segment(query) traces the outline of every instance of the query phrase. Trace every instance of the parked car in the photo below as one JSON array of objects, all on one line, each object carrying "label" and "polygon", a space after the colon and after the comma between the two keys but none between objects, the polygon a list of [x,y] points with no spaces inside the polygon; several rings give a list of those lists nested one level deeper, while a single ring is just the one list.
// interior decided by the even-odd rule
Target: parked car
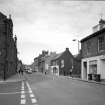
[{"label": "parked car", "polygon": [[25,69],[26,73],[32,74],[30,73],[32,73],[32,69],[29,67]]},{"label": "parked car", "polygon": [[28,70],[27,73],[32,74],[32,70]]}]

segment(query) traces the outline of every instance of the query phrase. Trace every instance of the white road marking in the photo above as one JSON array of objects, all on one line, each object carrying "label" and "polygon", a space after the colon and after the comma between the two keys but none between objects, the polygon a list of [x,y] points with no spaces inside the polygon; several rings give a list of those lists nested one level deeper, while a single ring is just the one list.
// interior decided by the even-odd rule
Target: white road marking
[{"label": "white road marking", "polygon": [[21,93],[21,104],[25,104],[26,102],[25,95],[24,86],[24,82],[22,80],[22,84]]},{"label": "white road marking", "polygon": [[25,104],[26,102],[26,100],[25,99],[21,99],[21,104]]},{"label": "white road marking", "polygon": [[22,87],[24,87],[24,82],[22,80]]},{"label": "white road marking", "polygon": [[24,88],[24,86],[21,87]]},{"label": "white road marking", "polygon": [[26,91],[21,91],[21,94],[24,94],[25,92]]},{"label": "white road marking", "polygon": [[25,94],[23,94],[22,93],[21,98],[25,98]]},{"label": "white road marking", "polygon": [[0,93],[1,94],[17,94],[22,92],[8,92],[6,93]]},{"label": "white road marking", "polygon": [[29,91],[29,93],[32,93],[32,91]]},{"label": "white road marking", "polygon": [[[26,82],[26,84],[28,88],[30,96],[32,103],[37,103],[37,100],[33,97],[35,97],[30,86],[28,82]],[[37,105],[39,104],[34,104]]]},{"label": "white road marking", "polygon": [[30,97],[33,98],[34,96],[34,94],[30,94]]},{"label": "white road marking", "polygon": [[28,89],[31,90],[31,88],[28,82],[26,82]]},{"label": "white road marking", "polygon": [[32,103],[37,103],[37,100],[34,98],[31,99]]}]

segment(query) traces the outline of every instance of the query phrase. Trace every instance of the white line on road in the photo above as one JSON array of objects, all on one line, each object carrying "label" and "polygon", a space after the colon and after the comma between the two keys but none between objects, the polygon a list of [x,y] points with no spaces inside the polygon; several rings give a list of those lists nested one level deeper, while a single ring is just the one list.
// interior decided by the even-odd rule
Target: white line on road
[{"label": "white line on road", "polygon": [[23,94],[22,93],[21,98],[25,98],[25,94]]},{"label": "white line on road", "polygon": [[29,89],[29,93],[32,93],[31,89],[30,91]]},{"label": "white line on road", "polygon": [[30,94],[31,99],[32,98],[35,97],[34,94]]},{"label": "white line on road", "polygon": [[25,95],[24,86],[24,82],[22,80],[22,84],[21,93],[21,102],[19,103],[24,104],[26,103]]},{"label": "white line on road", "polygon": [[37,100],[34,98],[31,99],[32,103],[37,103]]},{"label": "white line on road", "polygon": [[24,87],[24,82],[22,80],[22,87]]},{"label": "white line on road", "polygon": [[26,99],[21,99],[21,104],[25,104],[26,103]]},{"label": "white line on road", "polygon": [[22,92],[8,92],[6,93],[0,93],[1,94],[17,94]]},{"label": "white line on road", "polygon": [[25,92],[26,91],[21,91],[21,94],[24,94]]},{"label": "white line on road", "polygon": [[28,89],[32,91],[32,90],[28,82],[26,82]]},{"label": "white line on road", "polygon": [[[34,97],[34,95],[30,86],[28,82],[26,82],[26,84],[28,88],[30,96],[32,103],[37,103],[37,101]],[[39,104],[34,104],[37,105]]]}]

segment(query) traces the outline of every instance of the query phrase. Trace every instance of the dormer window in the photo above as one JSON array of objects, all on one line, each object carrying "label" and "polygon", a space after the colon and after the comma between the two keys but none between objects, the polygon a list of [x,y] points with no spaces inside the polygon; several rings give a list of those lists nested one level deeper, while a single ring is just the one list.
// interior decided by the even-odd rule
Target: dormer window
[{"label": "dormer window", "polygon": [[98,38],[98,50],[99,52],[104,51],[104,36],[102,36]]}]

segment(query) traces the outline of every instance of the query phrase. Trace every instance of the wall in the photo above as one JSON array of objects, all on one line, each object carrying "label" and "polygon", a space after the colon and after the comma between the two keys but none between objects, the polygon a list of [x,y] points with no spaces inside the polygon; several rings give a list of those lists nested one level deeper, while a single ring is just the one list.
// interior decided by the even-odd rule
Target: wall
[{"label": "wall", "polygon": [[[81,43],[81,49],[82,49],[82,58],[94,57],[93,56],[101,55],[101,54],[104,54],[105,52],[101,52],[102,53],[98,52],[98,38],[99,36],[104,36],[104,44],[105,44],[105,32],[104,33],[101,33],[95,37],[93,37],[89,39],[88,40]],[[105,51],[105,47],[104,47],[104,51]],[[105,45],[104,46],[105,46]]]},{"label": "wall", "polygon": [[16,73],[17,63],[17,51],[16,40],[14,40],[13,35],[13,24],[11,19],[9,19],[4,15],[0,13],[0,74],[2,77],[3,78],[4,78],[4,74],[5,74],[5,78],[7,78],[12,75]]},{"label": "wall", "polygon": [[[70,73],[70,69],[72,69],[73,61],[73,57],[69,51],[67,49],[61,56],[59,59],[58,64],[59,62],[59,71],[61,75],[69,75]],[[61,67],[61,60],[64,60],[64,67]]]},{"label": "wall", "polygon": [[[97,74],[101,74],[101,79],[105,79],[105,56],[103,55],[99,55],[101,56],[98,56],[87,58],[82,59],[81,65],[82,67],[81,71],[81,75],[82,79],[86,79],[87,78],[88,80],[89,68],[89,61],[93,61],[96,60],[97,62]],[[83,63],[83,62],[87,62],[87,70],[86,71],[85,71],[85,69]],[[87,74],[86,78],[85,75],[86,74]],[[84,73],[86,72],[87,71],[87,73]],[[102,61],[102,59],[103,59],[103,60]]]},{"label": "wall", "polygon": [[105,58],[104,60],[100,60],[100,70],[101,78],[104,79],[105,79]]}]

